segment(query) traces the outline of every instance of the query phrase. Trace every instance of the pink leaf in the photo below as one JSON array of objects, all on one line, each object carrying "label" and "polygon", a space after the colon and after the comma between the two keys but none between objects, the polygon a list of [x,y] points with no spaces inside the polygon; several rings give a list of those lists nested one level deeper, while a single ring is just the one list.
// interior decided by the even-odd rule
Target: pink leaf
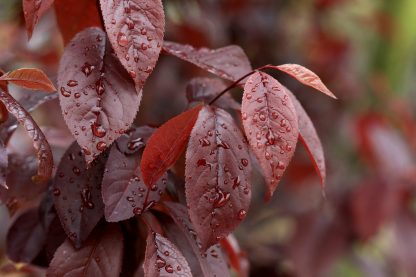
[{"label": "pink leaf", "polygon": [[110,41],[119,59],[134,80],[138,87],[138,89],[142,89],[146,80],[154,68],[158,59],[163,41],[165,20],[164,17],[164,12],[161,0],[132,0],[128,1],[120,0],[109,1],[105,0],[100,0],[102,12],[106,30]]},{"label": "pink leaf", "polygon": [[134,84],[114,54],[104,32],[97,28],[88,28],[76,36],[66,48],[61,61],[58,76],[60,91],[59,98],[64,118],[70,130],[83,150],[88,164],[103,151],[131,125],[137,113],[142,95],[142,91],[136,92]]},{"label": "pink leaf", "polygon": [[296,64],[283,64],[285,65],[273,66],[267,66],[267,68],[272,68],[277,69],[286,73],[290,75],[296,79],[300,82],[317,90],[333,98],[338,99],[325,85],[322,81],[315,73],[308,69],[300,65]]},{"label": "pink leaf", "polygon": [[233,45],[213,50],[205,48],[197,49],[189,45],[183,45],[178,43],[165,41],[163,47],[164,51],[181,59],[191,63],[220,77],[233,81],[234,81],[253,70],[248,59],[244,52],[239,46]]},{"label": "pink leaf", "polygon": [[191,220],[202,243],[202,250],[206,250],[210,246],[217,243],[235,229],[245,217],[249,207],[251,196],[251,185],[250,181],[251,167],[247,143],[230,114],[221,109],[205,106],[201,111],[192,131],[186,154],[186,166],[185,170],[186,182],[186,195]]},{"label": "pink leaf", "polygon": [[153,232],[149,232],[148,236],[147,241],[144,265],[144,272],[146,277],[159,277],[165,276],[180,277],[192,277],[191,271],[187,262],[183,255],[177,247],[171,242],[166,238],[157,233]]},{"label": "pink leaf", "polygon": [[80,247],[103,216],[103,204],[101,196],[101,183],[103,175],[105,160],[104,154],[100,158],[94,161],[88,169],[81,148],[74,142],[70,148],[66,151],[59,164],[55,178],[53,187],[54,203],[62,225],[69,238],[75,243],[76,247]]},{"label": "pink leaf", "polygon": [[26,27],[29,39],[33,36],[32,35],[35,25],[38,23],[39,20],[45,13],[50,7],[53,4],[54,0],[23,0],[23,9],[26,25]]},{"label": "pink leaf", "polygon": [[268,190],[266,196],[266,200],[270,199],[277,186],[279,181],[293,156],[298,138],[298,124],[296,111],[294,106],[284,87],[277,80],[266,74],[261,72],[257,72],[248,79],[245,85],[242,106],[242,116],[244,129],[252,149],[260,163],[266,180]]},{"label": "pink leaf", "polygon": [[121,271],[123,252],[123,237],[119,228],[117,225],[108,225],[108,227],[97,229],[94,233],[86,242],[83,248],[78,250],[74,248],[69,240],[67,240],[58,248],[50,265],[47,271],[47,276],[105,276],[103,277],[119,276]]}]

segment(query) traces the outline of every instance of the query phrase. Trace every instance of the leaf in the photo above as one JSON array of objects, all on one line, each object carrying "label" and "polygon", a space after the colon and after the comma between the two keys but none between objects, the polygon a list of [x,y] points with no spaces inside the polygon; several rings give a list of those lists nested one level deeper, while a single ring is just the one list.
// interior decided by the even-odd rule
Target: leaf
[{"label": "leaf", "polygon": [[146,1],[140,0],[132,0],[128,1],[120,0],[109,1],[105,0],[100,0],[101,8],[106,30],[110,41],[119,59],[134,80],[139,89],[142,89],[146,80],[154,68],[159,57],[163,40],[165,26],[165,21],[164,12],[161,0]]},{"label": "leaf", "polygon": [[286,89],[286,93],[290,98],[295,108],[298,117],[299,137],[301,142],[305,147],[314,165],[316,171],[321,181],[321,185],[323,189],[325,187],[326,179],[326,170],[324,153],[322,145],[319,137],[316,131],[313,123],[299,101],[296,98],[293,93]]},{"label": "leaf", "polygon": [[136,92],[134,84],[114,54],[104,32],[97,28],[88,28],[76,36],[66,48],[61,61],[58,76],[58,82],[60,89],[59,99],[66,124],[83,150],[88,164],[103,151],[131,125],[136,115],[143,92]]},{"label": "leaf", "polygon": [[290,75],[296,79],[303,84],[311,87],[337,100],[337,98],[325,85],[322,81],[315,73],[308,69],[300,65],[296,64],[283,64],[285,65],[273,66],[266,66],[266,68],[270,68],[277,69],[286,73]]},{"label": "leaf", "polygon": [[63,38],[65,45],[69,43],[70,41],[76,34],[89,27],[101,27],[102,25],[100,17],[100,13],[96,0],[86,0],[82,1],[76,0],[58,0],[60,1],[55,1],[54,5],[55,9],[57,22]]},{"label": "leaf", "polygon": [[6,182],[7,173],[8,163],[8,156],[6,147],[1,139],[0,140],[0,186],[7,189],[8,188]]},{"label": "leaf", "polygon": [[7,254],[9,258],[15,262],[31,263],[42,250],[46,237],[46,231],[40,221],[39,217],[38,210],[33,208],[26,211],[19,216],[12,224],[7,233]]},{"label": "leaf", "polygon": [[270,199],[277,186],[279,181],[293,156],[299,134],[297,116],[294,106],[284,87],[276,80],[269,75],[261,72],[255,72],[248,80],[245,85],[242,103],[242,116],[244,129],[248,139],[249,143],[259,162],[266,180],[268,190],[266,194],[266,200]]},{"label": "leaf", "polygon": [[101,184],[105,162],[105,155],[100,156],[100,158],[93,162],[88,169],[81,148],[74,142],[63,156],[58,167],[53,186],[54,202],[56,210],[62,225],[69,238],[74,242],[76,247],[80,247],[102,217],[104,207],[101,196]]},{"label": "leaf", "polygon": [[42,182],[47,180],[51,177],[53,168],[53,157],[51,149],[44,135],[36,123],[28,112],[9,94],[0,90],[0,99],[5,105],[9,112],[15,116],[19,122],[19,123],[23,125],[26,131],[32,139],[34,148],[37,152],[38,161],[39,161],[38,171],[37,175],[35,179],[38,182]]},{"label": "leaf", "polygon": [[238,46],[232,45],[213,50],[205,48],[197,49],[189,45],[183,45],[178,43],[165,41],[163,45],[163,50],[168,53],[193,64],[211,73],[228,80],[235,81],[252,70],[249,60],[243,50]]},{"label": "leaf", "polygon": [[[118,141],[112,148],[107,162],[102,184],[102,195],[105,207],[105,217],[107,221],[112,222],[121,221],[142,213],[153,206],[159,200],[161,195],[164,191],[166,186],[167,178],[165,173],[161,179],[149,188],[143,183],[140,167],[140,154],[127,155],[120,151]],[[131,141],[138,141],[140,137],[136,137]]]},{"label": "leaf", "polygon": [[[192,249],[193,256],[197,258],[204,277],[205,276],[219,276],[223,277],[230,276],[230,274],[227,262],[218,244],[214,245],[209,248],[205,252],[201,251],[201,243],[190,220],[187,209],[184,205],[172,202],[164,202],[164,204],[168,209],[170,215],[183,234]],[[181,250],[185,246],[181,243]],[[189,258],[187,262],[190,262]],[[199,276],[194,273],[195,276]]]},{"label": "leaf", "polygon": [[99,276],[108,277],[119,276],[121,270],[123,251],[123,237],[119,228],[117,225],[109,225],[104,228],[98,228],[90,238],[86,242],[83,248],[76,250],[68,239],[58,248],[50,265],[47,271],[47,277],[57,276],[76,277]]},{"label": "leaf", "polygon": [[143,179],[146,185],[150,187],[174,164],[181,154],[185,147],[192,129],[194,125],[202,106],[200,105],[190,110],[186,111],[171,119],[164,124],[151,136],[143,153],[141,163],[141,167]]},{"label": "leaf", "polygon": [[166,238],[157,233],[153,232],[149,232],[147,240],[146,248],[144,265],[144,269],[145,277],[165,277],[170,276],[175,277],[179,276],[184,277],[192,277],[191,271],[187,262],[183,255],[175,245]]},{"label": "leaf", "polygon": [[5,74],[0,77],[0,82],[3,81],[9,82],[16,85],[27,89],[34,90],[41,90],[49,92],[53,92],[57,90],[44,72],[38,69],[32,68],[22,68],[9,72]]},{"label": "leaf", "polygon": [[[219,79],[209,78],[194,78],[187,84],[186,91],[186,96],[189,102],[191,103],[195,101],[202,101],[208,104],[215,97],[222,91],[227,87],[225,83]],[[241,106],[238,102],[233,99],[230,94],[225,94],[214,103],[217,106],[224,109],[231,109],[240,110]]]},{"label": "leaf", "polygon": [[23,0],[23,9],[26,25],[29,40],[32,36],[32,34],[35,26],[38,22],[39,20],[45,13],[50,7],[53,4],[54,0]]},{"label": "leaf", "polygon": [[221,109],[205,106],[200,112],[191,135],[186,154],[186,166],[185,170],[186,182],[185,186],[187,203],[189,207],[190,217],[196,232],[202,243],[202,250],[206,250],[210,246],[217,243],[235,229],[245,217],[249,207],[251,196],[251,167],[247,143],[233,119],[228,113]]}]

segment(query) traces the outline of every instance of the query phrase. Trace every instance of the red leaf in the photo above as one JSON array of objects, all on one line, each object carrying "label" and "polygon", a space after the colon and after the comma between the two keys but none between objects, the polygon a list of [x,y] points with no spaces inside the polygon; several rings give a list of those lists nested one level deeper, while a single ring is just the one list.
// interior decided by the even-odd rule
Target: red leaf
[{"label": "red leaf", "polygon": [[318,135],[312,122],[308,115],[300,103],[296,98],[290,91],[286,89],[286,92],[289,96],[295,108],[298,117],[299,137],[301,142],[305,147],[314,165],[316,171],[321,181],[321,185],[323,189],[325,187],[326,177],[326,170],[324,153],[322,145]]},{"label": "red leaf", "polygon": [[[187,98],[190,103],[196,101],[202,101],[208,103],[222,91],[227,87],[225,83],[221,80],[212,78],[193,78],[187,85],[186,90],[186,94]],[[225,94],[214,103],[218,107],[225,109],[234,109],[238,110],[241,109],[241,105],[236,101],[232,98],[230,94]]]},{"label": "red leaf", "polygon": [[233,119],[228,113],[221,109],[205,106],[201,111],[192,131],[186,154],[186,167],[185,171],[186,181],[186,195],[191,220],[202,243],[202,250],[206,250],[210,246],[215,244],[234,230],[244,218],[249,207],[251,196],[251,185],[250,181],[251,169],[250,160],[247,143]]},{"label": "red leaf", "polygon": [[119,228],[117,225],[108,225],[108,227],[97,229],[86,242],[84,247],[78,250],[74,248],[69,240],[66,240],[57,250],[47,272],[47,276],[78,276],[82,277],[93,276],[104,276],[106,277],[119,276],[121,270],[123,251],[123,237]]},{"label": "red leaf", "polygon": [[0,90],[0,99],[5,105],[9,112],[14,115],[23,126],[33,141],[33,145],[37,152],[38,159],[39,161],[38,174],[35,179],[37,182],[41,182],[45,181],[50,178],[52,174],[53,164],[53,157],[52,152],[48,143],[44,135],[36,123],[28,112],[9,94]]},{"label": "red leaf", "polygon": [[53,92],[57,90],[52,83],[45,74],[44,72],[38,69],[30,68],[22,68],[9,72],[5,74],[0,77],[0,82],[3,81],[9,82],[16,85],[27,89],[34,90],[43,90],[49,92]]},{"label": "red leaf", "polygon": [[298,138],[298,126],[297,115],[294,106],[285,89],[279,82],[272,77],[262,72],[257,72],[248,79],[245,85],[242,106],[242,113],[243,125],[251,147],[259,162],[266,180],[268,190],[266,196],[266,200],[270,199],[274,192],[282,175],[293,156]]},{"label": "red leaf", "polygon": [[23,0],[23,8],[26,25],[26,27],[29,39],[32,37],[32,34],[35,26],[38,22],[39,20],[45,13],[50,7],[53,4],[54,0]]},{"label": "red leaf", "polygon": [[65,46],[76,34],[89,27],[101,27],[102,25],[100,17],[100,12],[98,8],[97,2],[93,0],[79,1],[81,0],[58,0],[60,1],[55,1],[54,5],[56,13],[56,17],[59,28],[63,37],[64,42]]},{"label": "red leaf", "polygon": [[105,162],[104,156],[100,156],[100,158],[93,162],[88,169],[82,152],[79,146],[74,142],[63,156],[58,167],[53,186],[54,202],[55,206],[63,227],[68,236],[75,244],[78,248],[84,242],[103,215],[103,206],[101,195],[101,184]]},{"label": "red leaf", "polygon": [[285,65],[273,66],[267,66],[267,68],[272,68],[277,69],[286,73],[290,75],[296,79],[303,84],[311,87],[333,98],[338,99],[325,85],[322,81],[315,73],[308,69],[300,65],[294,64],[283,64]]},{"label": "red leaf", "polygon": [[37,209],[30,209],[22,214],[14,221],[7,234],[7,254],[9,258],[15,262],[20,262],[31,263],[42,250],[46,237],[46,231],[41,223],[39,219],[39,214]]},{"label": "red leaf", "polygon": [[145,257],[144,266],[144,272],[146,277],[172,276],[173,277],[192,277],[191,271],[187,262],[183,255],[175,245],[166,238],[157,233],[153,232],[149,232],[147,240]]},{"label": "red leaf", "polygon": [[77,35],[67,47],[61,60],[58,76],[58,81],[61,93],[59,98],[65,121],[79,144],[83,148],[87,162],[90,163],[97,155],[103,151],[131,125],[137,112],[143,92],[136,92],[134,84],[114,54],[104,32],[97,28],[89,28]]},{"label": "red leaf", "polygon": [[144,151],[141,163],[141,167],[143,179],[146,185],[150,187],[175,163],[185,148],[188,139],[202,106],[199,105],[171,119],[161,126],[150,138]]},{"label": "red leaf", "polygon": [[[168,209],[170,215],[183,234],[186,238],[189,244],[192,249],[193,256],[197,258],[204,277],[205,276],[219,276],[223,277],[230,276],[230,272],[226,261],[221,249],[218,244],[212,246],[205,252],[201,252],[201,243],[198,237],[190,220],[186,207],[178,203],[170,202],[164,202],[165,205]],[[181,248],[183,249],[184,245],[181,244]],[[196,275],[194,271],[194,276],[199,276],[201,275]],[[188,261],[191,265],[189,258]]]},{"label": "red leaf", "polygon": [[109,1],[105,0],[100,0],[102,12],[106,30],[110,41],[120,61],[130,74],[140,89],[143,88],[145,81],[153,70],[159,57],[163,40],[165,24],[164,12],[161,0],[146,1],[140,0],[132,0],[128,1],[120,0]]},{"label": "red leaf", "polygon": [[[111,222],[124,220],[140,214],[153,206],[159,200],[161,195],[164,191],[166,186],[167,178],[166,174],[150,189],[143,183],[140,168],[140,154],[127,155],[121,152],[119,148],[119,141],[112,148],[107,162],[102,184],[102,192],[105,208],[105,216],[107,221]],[[136,136],[130,141],[138,141],[140,137]]]},{"label": "red leaf", "polygon": [[189,45],[183,45],[178,43],[165,41],[163,47],[164,51],[181,59],[194,64],[199,67],[225,79],[234,81],[253,70],[248,59],[244,52],[239,46],[233,45],[213,50],[205,48],[196,49]]}]

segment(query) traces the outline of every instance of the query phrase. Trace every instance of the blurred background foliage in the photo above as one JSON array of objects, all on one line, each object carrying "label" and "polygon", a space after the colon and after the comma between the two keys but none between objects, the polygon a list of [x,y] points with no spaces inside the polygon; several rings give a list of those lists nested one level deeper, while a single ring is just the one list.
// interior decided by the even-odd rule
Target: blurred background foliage
[{"label": "blurred background foliage", "polygon": [[[313,92],[282,74],[271,72],[297,95],[310,115],[322,139],[326,155],[328,172],[326,199],[322,197],[318,179],[304,149],[300,146],[279,188],[271,202],[264,204],[262,180],[258,171],[253,179],[255,188],[250,213],[235,234],[250,264],[250,276],[416,276],[416,205],[415,196],[416,172],[413,165],[416,147],[416,123],[415,119],[416,93],[416,0],[165,0],[167,39],[202,47],[215,48],[237,43],[244,49],[255,67],[267,64],[299,63],[315,71],[340,99],[335,101]],[[54,81],[63,45],[53,10],[40,21],[31,41],[27,42],[20,0],[1,0],[0,5],[0,68],[6,71],[25,66],[42,68]],[[185,87],[190,78],[207,74],[193,66],[163,55],[158,66],[146,85],[137,123],[159,125],[186,108]],[[1,210],[2,224],[0,228],[2,264],[2,275],[26,274],[32,276],[42,276],[42,270],[22,265],[8,263],[4,253],[5,232],[13,217],[26,207],[37,203],[35,198],[15,204],[16,199],[9,199]],[[62,131],[49,134],[54,146],[62,148],[71,143],[56,102],[45,106],[35,113],[35,118],[44,128],[55,127]],[[32,151],[29,143],[17,133],[14,138],[10,151],[23,152]],[[234,90],[232,95],[240,101],[242,91]],[[22,93],[14,87],[12,93]]]}]

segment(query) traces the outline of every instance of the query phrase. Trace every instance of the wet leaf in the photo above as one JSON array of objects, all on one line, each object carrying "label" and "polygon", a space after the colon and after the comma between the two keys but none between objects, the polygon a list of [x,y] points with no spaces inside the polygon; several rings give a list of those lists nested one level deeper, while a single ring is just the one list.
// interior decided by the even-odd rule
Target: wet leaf
[{"label": "wet leaf", "polygon": [[120,0],[109,1],[105,0],[100,0],[101,8],[106,30],[110,41],[119,59],[134,80],[139,89],[142,89],[146,80],[154,68],[158,59],[161,49],[163,41],[165,22],[164,12],[161,0],[146,1],[140,0],[132,0],[128,1]]},{"label": "wet leaf", "polygon": [[21,214],[13,223],[9,229],[7,235],[7,254],[9,258],[15,262],[31,263],[41,251],[44,245],[46,238],[47,232],[44,228],[40,220],[38,211],[36,208],[32,208]]},{"label": "wet leaf", "polygon": [[303,84],[311,87],[333,98],[337,98],[325,85],[322,81],[315,73],[308,69],[300,65],[296,64],[283,64],[285,65],[273,66],[267,66],[268,68],[272,68],[277,69],[286,73],[290,75],[296,79]]},{"label": "wet leaf", "polygon": [[63,156],[58,167],[53,186],[54,204],[64,229],[69,238],[74,242],[76,247],[80,247],[102,217],[104,207],[101,196],[101,185],[106,157],[103,155],[92,163],[88,169],[81,148],[74,142]]},{"label": "wet leaf", "polygon": [[[124,220],[140,214],[153,206],[159,200],[161,195],[164,191],[166,186],[167,178],[165,173],[160,181],[156,182],[150,189],[143,183],[140,167],[140,154],[127,155],[120,151],[118,145],[121,143],[117,142],[112,148],[107,162],[102,184],[102,192],[105,208],[105,217],[107,221],[112,222]],[[137,136],[133,141],[140,139]]]},{"label": "wet leaf", "polygon": [[0,140],[0,186],[1,186],[7,189],[6,178],[7,174],[8,162],[8,156],[6,147],[3,142],[4,141]]},{"label": "wet leaf", "polygon": [[178,248],[171,242],[166,238],[157,233],[153,232],[149,232],[148,236],[147,241],[144,265],[144,272],[146,277],[165,277],[169,276],[176,277],[191,277],[192,275],[188,263]]},{"label": "wet leaf", "polygon": [[163,45],[163,50],[168,53],[188,62],[192,63],[199,67],[220,77],[233,81],[238,79],[253,70],[252,69],[249,61],[243,50],[238,46],[232,45],[213,50],[205,48],[197,49],[189,45],[183,45],[178,43],[165,41]]},{"label": "wet leaf", "polygon": [[84,246],[80,249],[76,250],[68,239],[58,248],[50,265],[47,271],[47,276],[99,276],[108,277],[119,276],[121,270],[123,251],[123,237],[119,228],[117,225],[107,225],[109,226],[95,230],[91,237],[86,242]]},{"label": "wet leaf", "polygon": [[[186,95],[189,102],[202,101],[208,103],[222,91],[227,87],[225,83],[221,80],[212,78],[194,78],[187,84],[186,91]],[[225,94],[213,104],[224,109],[234,109],[238,110],[241,109],[241,105],[236,101],[232,98],[230,94]]]},{"label": "wet leaf", "polygon": [[325,187],[326,179],[326,170],[324,153],[322,145],[319,137],[316,131],[313,123],[299,101],[296,98],[290,91],[286,89],[286,93],[290,98],[295,108],[298,117],[299,137],[300,141],[306,149],[314,165],[316,171],[321,181],[321,185],[323,189]]},{"label": "wet leaf", "polygon": [[59,98],[64,118],[70,130],[83,150],[88,164],[103,151],[131,125],[137,113],[141,98],[142,92],[136,92],[134,84],[114,54],[104,32],[97,28],[88,28],[76,36],[66,48],[60,64],[58,76],[58,82],[60,90]]},{"label": "wet leaf", "polygon": [[89,27],[101,27],[102,25],[100,17],[100,13],[96,0],[86,0],[82,1],[78,0],[57,0],[54,4],[56,15],[57,22],[63,38],[65,45],[69,43],[70,41],[76,34]]},{"label": "wet leaf", "polygon": [[202,250],[206,250],[210,246],[215,244],[234,230],[246,216],[249,207],[251,196],[251,166],[247,143],[230,114],[221,109],[205,106],[200,113],[192,131],[186,154],[186,167],[185,171],[186,181],[186,197],[191,219],[202,244]]},{"label": "wet leaf", "polygon": [[20,124],[22,124],[26,131],[32,139],[34,148],[36,150],[39,163],[37,177],[34,179],[38,182],[43,182],[47,180],[51,177],[53,168],[53,157],[51,149],[44,135],[36,123],[28,112],[9,94],[0,90],[0,99],[5,105],[9,112],[16,117]]},{"label": "wet leaf", "polygon": [[141,167],[143,179],[146,185],[150,187],[174,164],[181,154],[185,147],[192,129],[200,111],[203,106],[200,105],[177,116],[171,119],[164,124],[151,136],[145,149],[143,155],[141,162]]},{"label": "wet leaf", "polygon": [[277,80],[266,74],[261,72],[257,72],[248,79],[245,86],[242,104],[242,116],[244,129],[251,147],[259,162],[266,180],[268,190],[266,194],[266,200],[270,199],[278,184],[294,153],[299,133],[298,128],[297,114],[294,106],[284,87]]},{"label": "wet leaf", "polygon": [[23,0],[23,10],[25,19],[26,27],[29,39],[32,37],[32,34],[35,26],[38,22],[39,20],[45,13],[50,7],[53,4],[54,0]]},{"label": "wet leaf", "polygon": [[[204,276],[212,276],[223,277],[230,276],[230,272],[225,258],[218,244],[212,246],[203,252],[201,248],[201,243],[190,220],[187,209],[184,205],[172,202],[164,202],[165,205],[168,209],[170,215],[185,237],[192,250],[192,256],[196,257],[199,263],[200,269]],[[184,244],[179,244],[182,250],[185,246]],[[189,258],[187,262],[191,264]],[[200,276],[193,272],[195,276]]]},{"label": "wet leaf", "polygon": [[5,74],[0,77],[0,82],[5,81],[24,88],[32,90],[40,90],[50,92],[56,91],[56,89],[44,72],[38,69],[32,68],[22,68],[9,72]]}]

